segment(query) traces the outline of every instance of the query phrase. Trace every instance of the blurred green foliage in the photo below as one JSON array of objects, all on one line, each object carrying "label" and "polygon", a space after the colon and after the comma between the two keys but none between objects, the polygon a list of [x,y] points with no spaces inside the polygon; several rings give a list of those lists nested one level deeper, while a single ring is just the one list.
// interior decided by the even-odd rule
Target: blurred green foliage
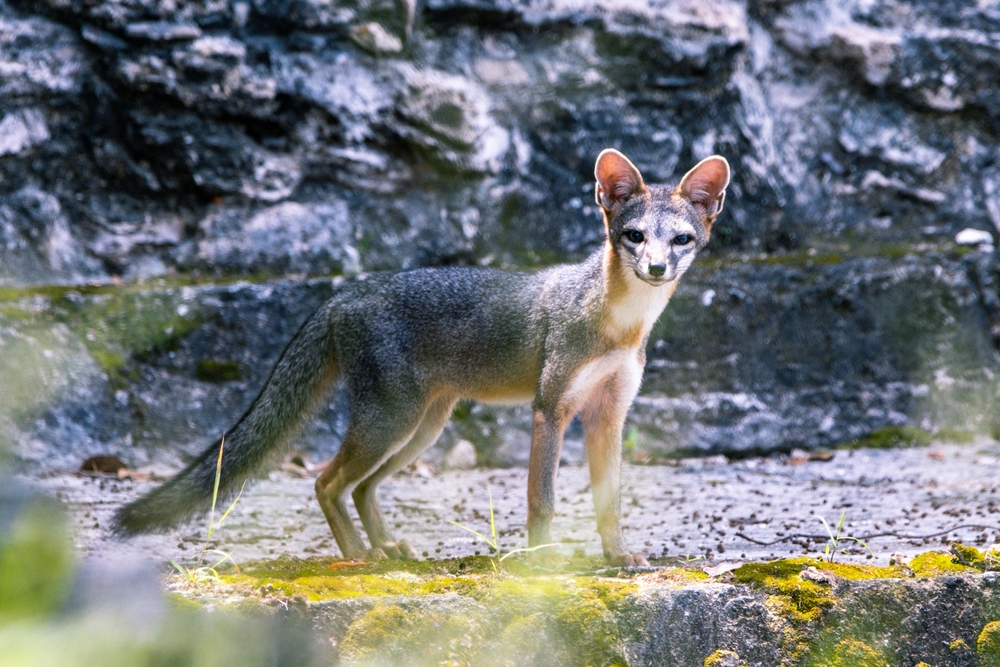
[{"label": "blurred green foliage", "polygon": [[38,618],[56,611],[62,604],[69,590],[74,568],[64,521],[51,503],[35,501],[27,504],[13,519],[0,536],[0,625],[22,619]]},{"label": "blurred green foliage", "polygon": [[[281,616],[262,611],[252,616],[224,609],[210,613],[196,605],[178,603],[143,590],[133,589],[124,576],[120,588],[109,593],[109,598],[122,603],[90,606],[71,595],[77,570],[76,560],[65,520],[55,502],[0,494],[0,665],[7,667],[302,667],[331,663],[321,655],[306,630],[283,621]],[[145,614],[135,614],[133,602],[138,595],[152,596]],[[0,485],[10,481],[0,477]]]}]

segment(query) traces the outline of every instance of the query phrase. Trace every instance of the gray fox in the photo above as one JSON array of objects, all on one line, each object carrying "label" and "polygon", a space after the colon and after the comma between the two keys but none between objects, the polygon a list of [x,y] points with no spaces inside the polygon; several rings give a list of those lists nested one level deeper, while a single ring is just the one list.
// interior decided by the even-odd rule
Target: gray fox
[{"label": "gray fox", "polygon": [[[315,483],[317,497],[344,558],[370,557],[417,558],[412,545],[391,535],[376,501],[377,484],[413,461],[438,438],[458,399],[505,403],[533,402],[533,422],[528,481],[528,534],[531,547],[551,542],[550,524],[554,513],[554,488],[564,429],[577,413],[582,420],[598,528],[606,559],[619,566],[647,565],[645,556],[627,550],[620,523],[620,467],[623,423],[641,382],[648,334],[698,251],[706,245],[731,177],[724,157],[707,157],[690,170],[675,188],[645,184],[637,168],[620,152],[606,148],[595,161],[596,199],[604,218],[606,241],[583,263],[527,272],[472,268],[430,268],[365,276],[339,285],[333,297],[311,315],[285,349],[252,406],[226,434],[219,495],[232,494],[247,477],[261,473],[275,456],[290,446],[297,431],[339,381],[349,393],[350,421],[339,452]],[[120,536],[162,530],[209,508],[220,445],[217,441],[171,480],[116,512],[112,528]],[[350,492],[372,546],[367,552],[344,504]]]}]

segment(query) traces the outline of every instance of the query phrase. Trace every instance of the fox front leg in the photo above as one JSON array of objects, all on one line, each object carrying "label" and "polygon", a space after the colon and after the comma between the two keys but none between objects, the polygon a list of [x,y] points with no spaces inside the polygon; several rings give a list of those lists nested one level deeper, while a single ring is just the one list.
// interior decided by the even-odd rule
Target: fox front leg
[{"label": "fox front leg", "polygon": [[626,546],[621,525],[621,476],[622,432],[627,412],[636,393],[641,379],[641,366],[637,369],[625,368],[608,378],[590,399],[581,412],[585,435],[585,441],[598,529],[601,538],[604,555],[611,564],[624,567],[648,566],[648,561],[642,554],[630,552]]}]

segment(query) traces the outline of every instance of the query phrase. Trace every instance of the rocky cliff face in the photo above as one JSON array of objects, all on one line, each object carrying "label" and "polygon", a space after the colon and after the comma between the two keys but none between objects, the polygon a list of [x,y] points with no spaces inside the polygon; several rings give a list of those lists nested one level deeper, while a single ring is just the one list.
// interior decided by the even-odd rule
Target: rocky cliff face
[{"label": "rocky cliff face", "polygon": [[[696,160],[716,151],[730,158],[735,177],[710,250],[688,277],[650,341],[650,372],[635,414],[640,446],[650,450],[738,452],[825,446],[898,425],[989,431],[996,423],[1000,302],[996,253],[960,249],[951,241],[962,228],[1000,231],[1000,4],[982,1],[608,0],[213,0],[0,1],[0,283],[8,285],[0,313],[0,369],[7,406],[0,421],[27,458],[46,458],[67,444],[142,453],[162,442],[194,450],[244,409],[299,321],[329,292],[329,280],[260,282],[262,278],[322,276],[429,265],[478,264],[524,267],[580,258],[600,245],[602,230],[592,199],[592,161],[603,147],[618,146],[652,182],[675,179]],[[527,423],[524,412],[476,407],[465,411],[445,439],[470,438],[495,463],[524,460]],[[62,287],[119,281],[144,283],[120,288]],[[567,456],[579,456],[578,431],[571,429]],[[334,441],[322,427],[310,436],[317,446]],[[257,282],[237,287],[214,284],[237,276]]]}]

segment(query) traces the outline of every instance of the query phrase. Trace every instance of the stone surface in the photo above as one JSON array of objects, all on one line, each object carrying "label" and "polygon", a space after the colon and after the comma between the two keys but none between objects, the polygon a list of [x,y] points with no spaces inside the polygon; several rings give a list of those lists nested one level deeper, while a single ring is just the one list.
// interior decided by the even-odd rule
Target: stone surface
[{"label": "stone surface", "polygon": [[[749,565],[734,572],[738,584],[695,582],[676,569],[607,579],[578,574],[515,576],[499,580],[466,576],[459,593],[387,595],[383,593],[354,597],[291,601],[276,589],[262,597],[251,591],[252,604],[281,610],[285,603],[292,618],[309,619],[320,636],[328,637],[339,648],[339,665],[389,664],[405,658],[410,665],[439,665],[442,652],[461,664],[506,665],[515,656],[518,664],[553,666],[594,664],[595,654],[616,659],[610,664],[724,667],[812,664],[849,666],[931,664],[963,665],[990,664],[996,650],[984,638],[997,616],[998,577],[994,571],[979,576],[972,571],[912,579],[897,571],[839,568],[815,561],[828,574],[838,573],[833,584],[816,585],[801,578],[805,561],[777,561],[768,565]],[[373,588],[379,579],[418,582],[422,580],[405,565],[398,571],[366,577]],[[226,589],[207,592],[187,592],[215,605]],[[772,577],[753,582],[754,571],[772,572]],[[287,567],[309,569],[309,562],[292,562]],[[273,590],[283,585],[288,578],[275,576]],[[330,581],[351,576],[328,574]],[[311,575],[314,586],[323,577]]]},{"label": "stone surface", "polygon": [[[1000,449],[979,443],[980,455],[961,445],[935,443],[931,448],[839,451],[828,462],[775,457],[728,463],[721,457],[686,459],[674,466],[624,466],[622,500],[624,534],[628,545],[652,558],[669,558],[704,566],[796,556],[822,556],[830,538],[819,517],[835,528],[844,514],[843,535],[865,540],[875,557],[858,543],[842,540],[836,560],[885,565],[893,554],[909,556],[959,541],[982,548],[1000,541],[1000,500],[997,496]],[[395,536],[410,541],[422,559],[462,558],[486,554],[487,546],[451,521],[488,534],[490,496],[502,550],[526,547],[527,473],[524,469],[445,471],[429,475],[419,469],[387,480],[379,489],[380,505]],[[248,487],[217,537],[217,545],[240,562],[279,557],[335,557],[340,554],[314,494],[315,475],[286,465]],[[65,502],[73,519],[77,546],[86,556],[142,555],[162,563],[165,556],[186,564],[196,557],[205,538],[205,518],[159,535],[144,535],[125,541],[109,540],[106,530],[113,510],[159,483],[137,473],[138,479],[76,474],[78,463],[30,477],[30,483]],[[564,554],[601,555],[586,465],[565,461],[559,471],[553,534]],[[139,470],[164,476],[175,468],[156,462]],[[135,455],[124,458],[132,467],[142,460]]]},{"label": "stone surface", "polygon": [[[602,227],[592,199],[592,160],[607,145],[624,150],[651,181],[675,181],[695,160],[717,151],[731,160],[734,179],[711,246],[688,276],[649,343],[650,372],[633,418],[642,451],[657,456],[689,452],[746,453],[822,447],[899,425],[991,432],[995,424],[1000,308],[997,255],[956,249],[952,241],[961,230],[1000,231],[999,17],[990,2],[802,1],[429,0],[170,2],[103,0],[6,0],[0,4],[0,283],[9,286],[145,280],[161,276],[312,276],[435,265],[473,264],[524,267],[578,259],[600,246]],[[318,300],[310,295],[294,309],[294,323],[266,316],[259,346],[205,322],[176,340],[183,363],[167,373],[155,344],[115,349],[128,371],[89,386],[95,410],[142,395],[145,419],[163,423],[132,442],[153,448],[203,427],[221,431],[251,398],[289,334]],[[472,406],[446,435],[443,452],[460,437],[474,442],[481,464],[523,464],[530,420],[525,410]],[[120,441],[135,425],[121,410],[89,416],[57,398],[11,427],[18,447],[37,438],[39,422],[65,424],[83,442]],[[233,341],[248,379],[213,386],[207,400],[190,368]],[[287,290],[279,281],[249,299],[228,301],[233,320],[246,321],[272,307],[265,294]],[[13,293],[0,315],[4,329],[19,333],[35,296]],[[92,357],[106,343],[70,326]],[[582,433],[575,424],[567,437],[568,457],[579,457]],[[41,317],[43,329],[69,317],[58,309]]]}]

